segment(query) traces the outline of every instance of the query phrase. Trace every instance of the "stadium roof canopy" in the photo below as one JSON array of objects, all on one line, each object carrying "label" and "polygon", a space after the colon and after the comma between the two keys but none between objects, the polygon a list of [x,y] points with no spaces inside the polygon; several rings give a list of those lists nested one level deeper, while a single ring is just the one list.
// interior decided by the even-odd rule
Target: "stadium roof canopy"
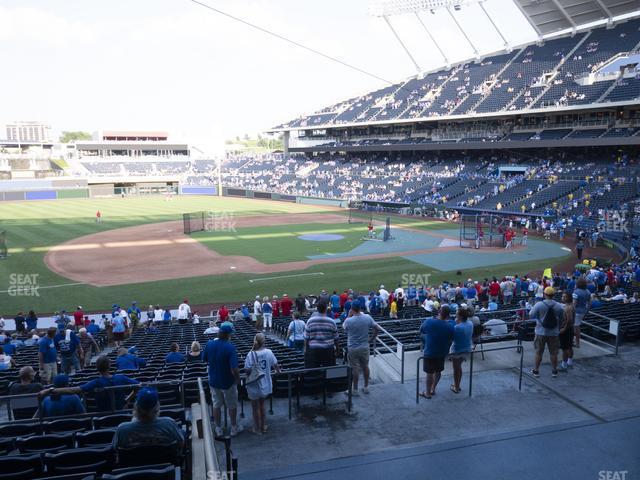
[{"label": "stadium roof canopy", "polygon": [[634,12],[640,8],[640,0],[514,0],[515,3],[539,35],[542,36],[560,31],[575,29],[586,24],[606,20],[610,22],[616,17]]}]

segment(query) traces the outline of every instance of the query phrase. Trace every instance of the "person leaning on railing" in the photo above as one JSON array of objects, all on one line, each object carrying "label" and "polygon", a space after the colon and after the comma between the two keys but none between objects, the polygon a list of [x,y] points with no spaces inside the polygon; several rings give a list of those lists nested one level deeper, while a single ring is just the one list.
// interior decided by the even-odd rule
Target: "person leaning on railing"
[{"label": "person leaning on railing", "polygon": [[[40,392],[40,396],[53,395],[76,394],[85,394],[108,387],[113,387],[130,385],[134,387],[140,385],[138,381],[121,374],[110,375],[110,361],[108,357],[103,355],[97,359],[96,364],[99,376],[95,379],[76,387],[54,388],[47,389]],[[108,411],[112,409],[111,395],[113,395],[113,409],[118,410],[123,409],[127,401],[124,389],[116,389],[111,392],[107,391],[100,391],[95,394],[96,407],[97,411]]]}]

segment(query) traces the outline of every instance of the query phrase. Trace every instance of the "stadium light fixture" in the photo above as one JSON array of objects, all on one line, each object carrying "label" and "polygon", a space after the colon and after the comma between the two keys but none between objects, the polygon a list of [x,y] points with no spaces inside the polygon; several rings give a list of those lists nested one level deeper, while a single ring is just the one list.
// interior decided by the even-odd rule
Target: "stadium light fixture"
[{"label": "stadium light fixture", "polygon": [[479,0],[373,0],[370,4],[369,12],[371,16],[384,17],[396,15],[417,13],[427,11],[434,13],[438,10],[453,8],[455,11],[459,10],[465,5],[479,2]]}]

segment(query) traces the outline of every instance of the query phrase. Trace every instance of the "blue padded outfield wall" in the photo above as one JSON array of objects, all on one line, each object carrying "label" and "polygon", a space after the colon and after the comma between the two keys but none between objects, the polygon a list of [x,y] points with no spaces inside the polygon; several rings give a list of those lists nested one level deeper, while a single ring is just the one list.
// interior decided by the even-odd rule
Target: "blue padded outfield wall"
[{"label": "blue padded outfield wall", "polygon": [[41,190],[39,191],[29,191],[25,192],[25,200],[53,200],[57,199],[56,190]]},{"label": "blue padded outfield wall", "polygon": [[188,186],[180,186],[180,194],[187,195],[217,195],[217,187],[210,187]]}]

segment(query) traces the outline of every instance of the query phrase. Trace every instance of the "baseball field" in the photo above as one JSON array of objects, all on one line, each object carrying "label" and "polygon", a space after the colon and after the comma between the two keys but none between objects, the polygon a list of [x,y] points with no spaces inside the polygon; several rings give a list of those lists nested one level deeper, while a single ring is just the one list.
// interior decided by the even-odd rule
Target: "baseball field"
[{"label": "baseball field", "polygon": [[[456,225],[437,221],[392,216],[392,240],[380,242],[386,216],[374,216],[376,240],[366,239],[369,216],[364,215],[361,223],[348,223],[346,210],[321,206],[239,198],[178,196],[169,201],[161,197],[143,197],[20,202],[2,204],[0,208],[0,230],[5,230],[9,257],[0,261],[0,314],[12,318],[17,312],[33,309],[40,315],[81,305],[88,311],[107,309],[114,303],[127,304],[135,300],[142,307],[151,304],[171,307],[187,297],[193,306],[246,301],[258,295],[316,293],[323,289],[345,289],[370,290],[382,283],[392,287],[399,283],[467,279],[540,270],[566,261],[571,252],[556,242],[530,238],[528,246],[505,252],[501,249],[460,249]],[[212,211],[207,231],[183,235],[182,213],[196,211]],[[101,213],[101,223],[96,222],[96,211]]]}]

